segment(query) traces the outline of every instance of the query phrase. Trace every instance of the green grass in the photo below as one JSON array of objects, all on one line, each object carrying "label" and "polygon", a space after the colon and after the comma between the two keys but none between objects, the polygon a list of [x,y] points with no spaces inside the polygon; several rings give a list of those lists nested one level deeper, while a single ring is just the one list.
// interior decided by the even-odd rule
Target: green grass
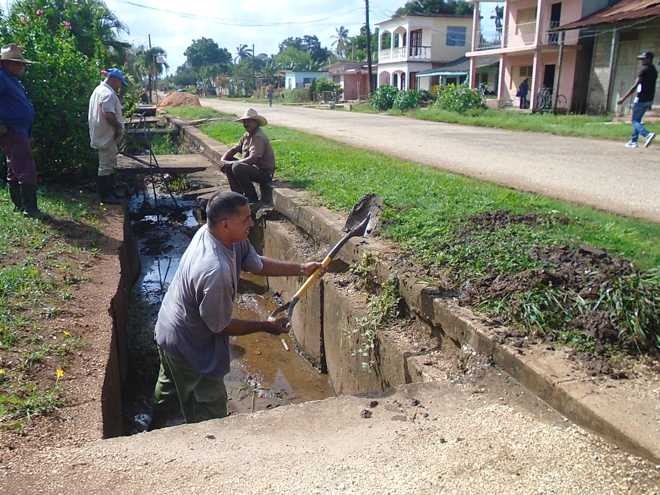
[{"label": "green grass", "polygon": [[194,120],[218,117],[224,115],[208,107],[186,106],[181,106],[179,107],[165,107],[166,113],[174,117],[186,120]]},{"label": "green grass", "polygon": [[7,191],[1,187],[0,192],[0,424],[1,428],[23,429],[26,417],[51,412],[62,403],[62,385],[49,385],[57,368],[66,366],[74,352],[84,346],[82,338],[69,332],[57,331],[53,320],[74,297],[73,288],[85,279],[83,268],[92,266],[101,234],[97,227],[101,210],[89,195],[76,189],[58,190],[42,188],[39,192],[39,207],[52,217],[52,221],[38,221],[13,212]]},{"label": "green grass", "polygon": [[[461,114],[432,107],[418,109],[408,114],[418,119],[466,125],[507,129],[510,130],[539,132],[565,136],[583,137],[622,141],[628,139],[631,133],[631,127],[629,123],[614,123],[606,116],[569,115],[539,114],[532,114],[513,111],[488,109],[470,114]],[[660,132],[660,124],[651,124],[647,127],[656,132]]]},{"label": "green grass", "polygon": [[[266,130],[274,145],[278,163],[277,176],[318,194],[321,202],[330,208],[347,210],[364,194],[371,192],[381,195],[386,203],[382,232],[384,236],[396,242],[415,257],[419,263],[438,272],[448,273],[457,286],[490,273],[516,273],[541,266],[531,253],[534,248],[551,245],[579,246],[585,244],[603,249],[632,261],[640,271],[660,267],[660,225],[607,213],[533,194],[520,192],[365,150],[358,149],[332,141],[289,129],[269,126]],[[461,231],[475,214],[504,210],[517,214],[536,213],[546,220],[533,227],[523,224],[511,224],[504,228],[471,234],[469,242],[461,238]],[[243,132],[242,126],[231,122],[217,122],[201,127],[205,133],[225,143],[235,143]],[[625,303],[630,310],[645,312],[634,305],[645,304],[645,297],[651,297],[651,310],[660,309],[660,282],[652,280],[633,303]],[[516,319],[522,323],[533,322],[532,314],[537,310],[548,316],[559,309],[551,300],[553,294],[543,293],[547,303],[544,307],[536,301],[528,301],[523,317]],[[505,314],[510,306],[504,305],[498,311]],[[623,303],[612,300],[612,308]],[[580,311],[578,306],[571,306],[570,311]],[[553,220],[566,217],[567,223]]]}]

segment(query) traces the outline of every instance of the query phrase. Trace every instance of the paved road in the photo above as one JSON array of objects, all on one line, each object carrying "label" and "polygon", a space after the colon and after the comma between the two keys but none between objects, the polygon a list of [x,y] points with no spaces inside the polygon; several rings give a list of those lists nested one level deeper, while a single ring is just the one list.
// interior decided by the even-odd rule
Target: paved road
[{"label": "paved road", "polygon": [[522,190],[529,191],[622,214],[660,222],[660,140],[647,149],[630,150],[623,148],[623,143],[455,125],[379,115],[289,107],[276,105],[272,108],[242,102],[211,99],[205,99],[202,104],[223,111],[242,114],[247,106],[252,105],[274,124],[302,130],[357,146],[367,148]]}]

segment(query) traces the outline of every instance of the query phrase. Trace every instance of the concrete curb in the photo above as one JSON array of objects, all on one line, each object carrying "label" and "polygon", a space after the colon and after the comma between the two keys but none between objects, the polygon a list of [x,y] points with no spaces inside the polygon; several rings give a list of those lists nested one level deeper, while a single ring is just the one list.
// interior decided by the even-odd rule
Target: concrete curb
[{"label": "concrete curb", "polygon": [[[382,282],[394,273],[398,278],[402,296],[410,308],[422,319],[461,345],[470,345],[478,352],[492,357],[494,362],[533,393],[571,420],[601,435],[630,452],[660,463],[660,403],[654,390],[648,390],[634,380],[617,381],[609,379],[597,381],[572,365],[563,351],[545,349],[541,346],[532,346],[524,350],[498,343],[496,329],[487,326],[470,309],[459,306],[455,300],[441,296],[437,288],[420,280],[413,274],[394,269],[398,264],[393,263],[397,250],[393,245],[379,240],[353,239],[341,250],[341,258],[348,263],[353,263],[368,253],[375,259],[374,273]],[[319,205],[309,193],[277,186],[273,195],[275,209],[294,224],[316,240],[327,243],[335,243],[342,236],[343,217]],[[172,123],[181,129],[185,142],[189,142],[211,160],[217,162],[225,146],[182,122],[172,118]]]}]

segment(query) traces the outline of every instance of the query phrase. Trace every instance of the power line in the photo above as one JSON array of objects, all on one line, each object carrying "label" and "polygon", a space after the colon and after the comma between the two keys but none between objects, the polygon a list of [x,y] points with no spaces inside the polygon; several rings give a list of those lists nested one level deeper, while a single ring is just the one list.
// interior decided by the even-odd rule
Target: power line
[{"label": "power line", "polygon": [[114,1],[143,9],[170,14],[189,19],[200,19],[213,22],[220,25],[235,27],[270,27],[294,25],[312,25],[326,22],[332,19],[336,19],[339,16],[344,15],[363,10],[360,8],[354,8],[338,13],[334,13],[330,16],[318,19],[302,21],[287,21],[263,23],[249,23],[234,21],[214,16],[204,15],[152,6],[129,0],[114,0]]}]

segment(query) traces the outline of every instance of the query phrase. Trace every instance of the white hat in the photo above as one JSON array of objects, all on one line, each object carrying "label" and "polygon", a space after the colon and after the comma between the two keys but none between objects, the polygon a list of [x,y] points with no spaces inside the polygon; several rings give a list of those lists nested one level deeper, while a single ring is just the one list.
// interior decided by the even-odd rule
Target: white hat
[{"label": "white hat", "polygon": [[236,121],[252,120],[256,120],[262,126],[266,126],[267,122],[266,118],[258,114],[256,110],[252,108],[248,108],[245,112],[243,116],[236,119]]},{"label": "white hat", "polygon": [[20,62],[26,64],[32,64],[35,62],[25,59],[23,56],[22,49],[16,44],[12,43],[3,47],[0,51],[0,61],[11,61]]}]

